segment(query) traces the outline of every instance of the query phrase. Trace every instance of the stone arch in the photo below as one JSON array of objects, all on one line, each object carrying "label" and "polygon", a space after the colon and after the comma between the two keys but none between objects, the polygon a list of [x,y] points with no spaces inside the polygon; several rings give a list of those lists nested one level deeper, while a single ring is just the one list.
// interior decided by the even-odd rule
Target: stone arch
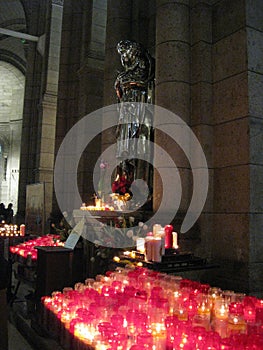
[{"label": "stone arch", "polygon": [[1,171],[1,181],[0,198],[1,202],[12,202],[14,205],[14,210],[16,210],[17,203],[19,175],[20,153],[23,112],[24,91],[25,83],[25,76],[17,67],[5,61],[0,61],[0,74],[1,78],[0,91],[0,133],[1,155],[0,163]]},{"label": "stone arch", "polygon": [[[26,70],[26,54],[25,52],[26,48],[26,44],[24,41],[9,35],[4,34],[0,34],[0,60],[7,62],[17,67],[24,75]],[[11,6],[8,1],[2,1],[0,4],[0,13],[4,14],[1,18],[1,28],[18,32],[27,32],[25,9],[23,3],[19,0],[13,0]]]}]

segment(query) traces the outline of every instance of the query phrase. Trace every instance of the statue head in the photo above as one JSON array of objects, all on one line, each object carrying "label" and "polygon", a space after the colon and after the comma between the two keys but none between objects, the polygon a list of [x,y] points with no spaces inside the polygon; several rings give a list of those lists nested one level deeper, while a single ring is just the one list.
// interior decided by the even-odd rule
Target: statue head
[{"label": "statue head", "polygon": [[128,68],[133,65],[136,61],[138,59],[144,55],[144,50],[143,46],[139,43],[133,41],[127,40],[121,40],[117,45],[117,50],[121,57],[121,61],[122,65],[126,68]]}]

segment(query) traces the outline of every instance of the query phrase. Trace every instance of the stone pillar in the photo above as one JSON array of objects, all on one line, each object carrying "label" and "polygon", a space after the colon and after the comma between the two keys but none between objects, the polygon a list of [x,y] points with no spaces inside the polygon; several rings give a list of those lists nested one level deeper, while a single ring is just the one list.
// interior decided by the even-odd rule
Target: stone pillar
[{"label": "stone pillar", "polygon": [[46,54],[46,78],[43,79],[43,84],[42,88],[43,98],[40,104],[39,121],[40,121],[38,133],[39,137],[39,151],[37,157],[37,166],[35,180],[37,182],[44,182],[45,186],[45,209],[46,219],[48,218],[52,210],[53,181],[54,157],[56,128],[57,102],[60,54],[61,32],[62,25],[63,1],[53,0],[50,11],[48,15],[47,20],[49,31],[49,41],[46,47],[48,47],[48,51]]},{"label": "stone pillar", "polygon": [[[97,110],[103,106],[103,91],[104,69],[105,43],[106,22],[107,8],[107,0],[97,2],[84,2],[84,12],[83,27],[80,68],[77,73],[79,81],[79,102],[78,104],[80,116],[82,117],[93,111]],[[94,204],[93,172],[96,162],[100,155],[101,151],[100,147],[101,141],[100,135],[96,135],[96,139],[88,145],[81,158],[78,169],[79,179],[79,185],[83,202],[90,205]]]},{"label": "stone pillar", "polygon": [[213,132],[212,109],[212,8],[210,0],[202,1],[191,1],[190,23],[191,33],[191,120],[190,124],[192,130],[197,137],[201,145],[206,158],[207,164],[209,171],[209,189],[205,206],[198,220],[198,224],[199,230],[191,238],[192,248],[197,256],[211,257],[212,254],[211,247],[213,224],[211,212],[213,211]]},{"label": "stone pillar", "polygon": [[[109,0],[108,3],[106,32],[105,49],[104,81],[104,106],[111,105],[117,103],[117,98],[114,87],[114,83],[117,75],[122,69],[119,56],[116,50],[117,43],[122,40],[129,39],[135,39],[131,37],[132,23],[131,19],[132,17],[132,0],[123,1],[121,0]],[[116,143],[115,131],[117,127],[107,128],[106,124],[107,120],[107,115],[105,115],[103,129],[105,129],[102,134],[101,144],[102,146],[102,152],[111,145]],[[109,172],[113,172],[116,164],[110,164]],[[118,121],[118,112],[116,107],[116,126]]]},{"label": "stone pillar", "polygon": [[[27,58],[27,62],[25,82],[25,87],[24,104],[22,129],[20,162],[19,183],[18,205],[17,220],[19,222],[24,222],[26,203],[26,186],[36,182],[35,176],[37,167],[36,163],[37,155],[37,150],[39,149],[40,137],[38,129],[39,122],[38,117],[39,113],[40,93],[42,81],[42,72],[43,58],[37,50],[37,45],[33,42],[28,42],[26,54]],[[41,36],[45,31],[45,16],[47,9],[47,3],[43,1],[39,2],[32,2],[31,7],[28,8],[27,16],[28,20],[27,24],[28,30],[32,35]]]},{"label": "stone pillar", "polygon": [[218,260],[221,268],[216,277],[214,282],[223,289],[231,289],[245,292],[249,290],[248,266],[249,262],[249,215],[251,199],[250,182],[249,149],[250,145],[249,134],[249,114],[247,48],[246,7],[245,2],[235,1],[220,1],[213,6],[213,111],[214,135],[214,223],[212,247],[213,258]]},{"label": "stone pillar", "polygon": [[10,170],[9,189],[9,196],[10,200],[13,204],[14,213],[16,213],[17,203],[18,192],[19,174],[19,162],[21,142],[21,137],[22,121],[20,120],[18,121],[11,121],[10,124],[10,141],[11,145],[10,150],[10,157],[9,166]]},{"label": "stone pillar", "polygon": [[116,45],[120,40],[131,39],[131,32],[132,26],[131,22],[132,8],[132,0],[123,1],[121,0],[109,0],[108,2],[107,19],[106,36],[104,76],[104,105],[106,106],[117,102],[117,100],[114,88],[114,84],[116,77],[118,69],[122,70],[120,62],[119,57],[116,51]]},{"label": "stone pillar", "polygon": [[247,26],[246,30],[247,34],[248,79],[249,115],[249,151],[250,195],[249,218],[249,230],[250,234],[249,241],[249,252],[250,256],[249,261],[249,290],[251,294],[263,298],[263,281],[262,277],[263,271],[263,258],[262,254],[263,242],[262,227],[263,229],[263,158],[262,154],[263,144],[263,102],[262,98],[263,84],[263,57],[262,53],[263,47],[263,10],[261,0],[257,0],[252,2],[248,1],[246,10]]},{"label": "stone pillar", "polygon": [[[188,0],[176,0],[172,1],[156,0],[156,76],[155,99],[155,104],[171,111],[176,114],[188,124],[190,120],[190,41],[189,18],[190,12]],[[180,210],[185,211],[189,204],[188,194],[190,179],[190,172],[188,163],[183,153],[175,143],[171,141],[168,137],[158,130],[158,125],[162,125],[162,121],[155,116],[156,129],[154,141],[166,151],[171,156],[179,170],[182,184],[183,192]],[[156,170],[155,170],[154,181],[154,210],[156,210],[159,203],[163,200],[169,203],[169,198],[162,198],[162,190],[161,181]],[[173,175],[176,168],[168,168],[163,157],[159,158],[155,155],[154,164],[156,169],[165,169],[168,177]],[[171,196],[175,193],[177,189],[171,189]],[[168,208],[169,211],[174,211],[174,208]]]}]

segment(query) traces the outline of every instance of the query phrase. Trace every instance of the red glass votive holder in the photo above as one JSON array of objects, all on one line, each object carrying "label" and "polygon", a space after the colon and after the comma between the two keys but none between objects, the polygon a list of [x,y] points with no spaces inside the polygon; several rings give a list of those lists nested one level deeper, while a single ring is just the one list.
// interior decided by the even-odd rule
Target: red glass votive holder
[{"label": "red glass votive holder", "polygon": [[228,338],[223,338],[225,339],[221,339],[220,344],[219,350],[220,349],[221,350],[231,350],[235,349],[233,347],[233,343],[232,339]]},{"label": "red glass votive holder", "polygon": [[153,339],[152,335],[148,333],[140,333],[139,335],[138,333],[137,340],[137,344],[143,346],[147,349],[151,349],[153,345],[154,340]]},{"label": "red glass votive holder", "polygon": [[256,322],[261,322],[259,323],[263,324],[263,300],[259,299],[260,300],[257,300],[255,307],[256,305]]}]

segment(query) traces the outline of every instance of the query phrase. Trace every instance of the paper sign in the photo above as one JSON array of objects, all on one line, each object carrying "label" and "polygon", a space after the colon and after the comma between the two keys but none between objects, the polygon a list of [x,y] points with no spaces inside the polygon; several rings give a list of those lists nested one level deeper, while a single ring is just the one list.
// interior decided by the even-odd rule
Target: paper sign
[{"label": "paper sign", "polygon": [[66,248],[74,249],[83,231],[84,226],[85,222],[84,221],[84,217],[72,230],[65,243],[64,246]]}]

